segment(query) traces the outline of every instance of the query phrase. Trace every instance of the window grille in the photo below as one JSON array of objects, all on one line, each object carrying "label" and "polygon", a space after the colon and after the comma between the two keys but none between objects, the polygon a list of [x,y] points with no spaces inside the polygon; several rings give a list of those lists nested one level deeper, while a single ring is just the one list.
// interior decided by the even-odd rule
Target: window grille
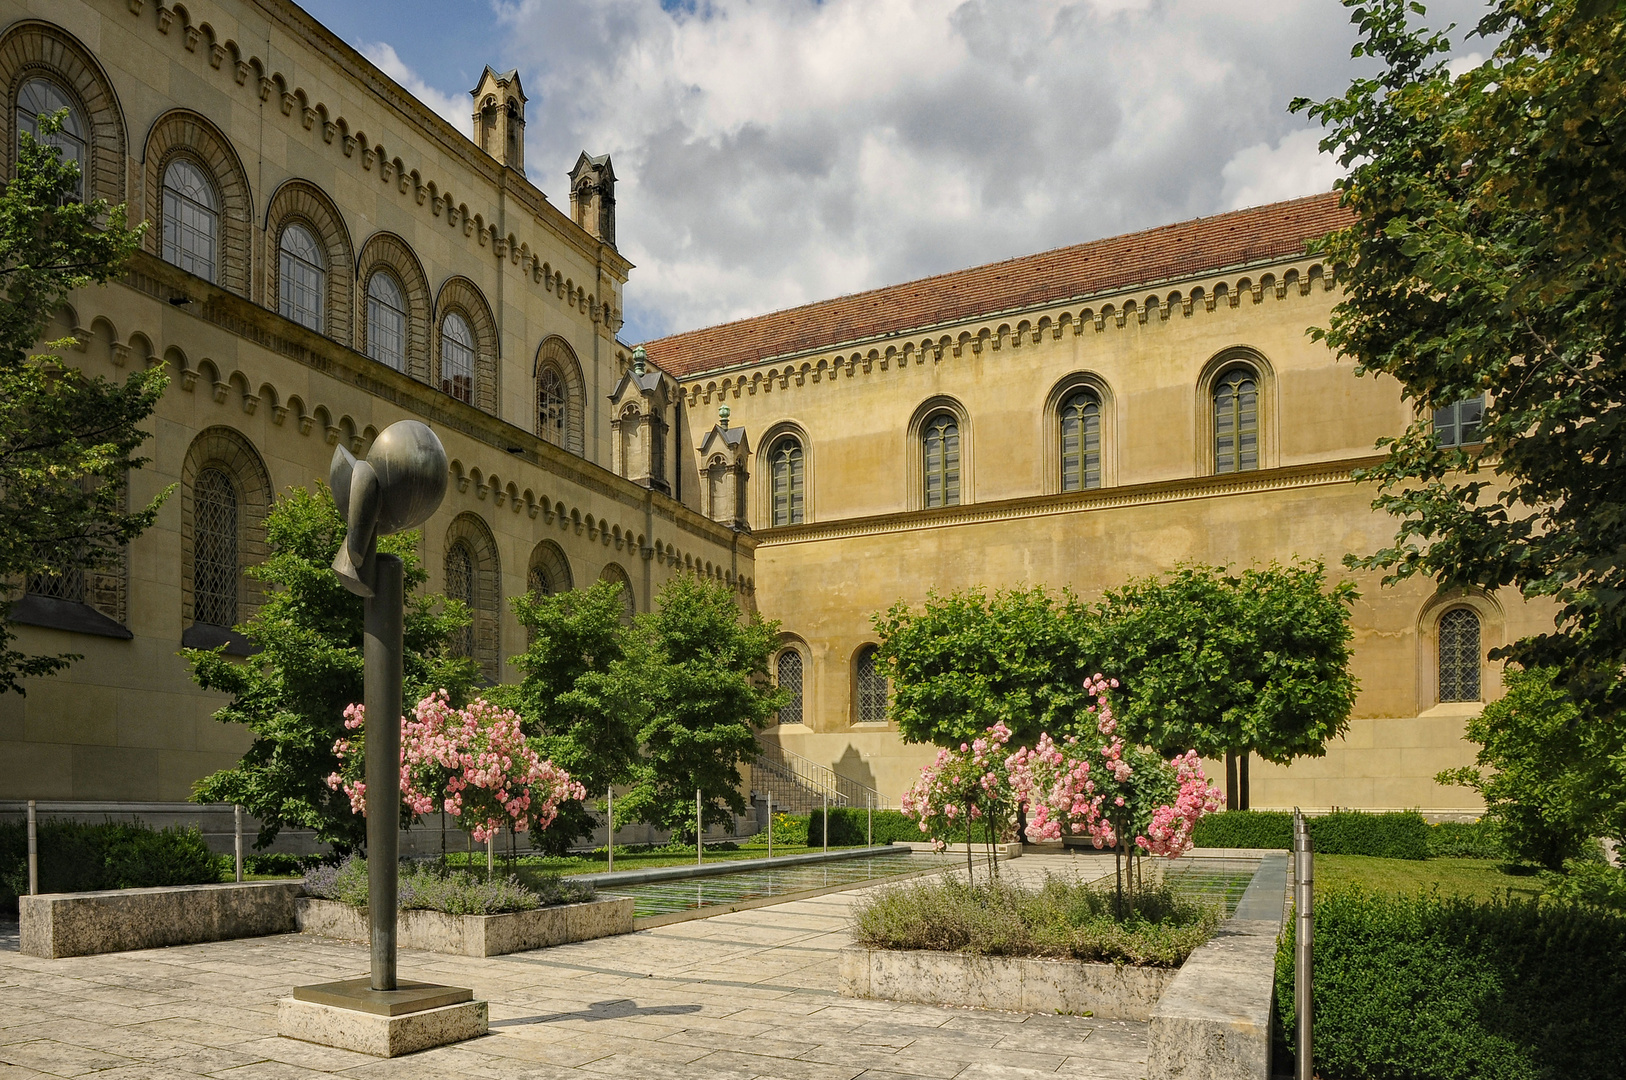
[{"label": "window grille", "polygon": [[873,645],[866,645],[858,654],[855,666],[856,690],[856,714],[858,722],[884,722],[887,717],[887,682],[877,663],[877,648]]},{"label": "window grille", "polygon": [[326,259],[312,233],[303,225],[293,222],[282,231],[279,256],[279,309],[283,316],[319,332],[323,330],[323,311],[326,282]]},{"label": "window grille", "polygon": [[926,508],[958,505],[960,500],[960,435],[956,419],[950,414],[942,413],[930,418],[923,432],[923,445],[925,482],[924,499]]},{"label": "window grille", "polygon": [[27,580],[26,591],[32,595],[84,604],[86,595],[86,579],[83,569],[75,567],[62,574],[30,574]]},{"label": "window grille", "polygon": [[558,446],[568,448],[570,444],[569,439],[568,397],[564,380],[556,368],[549,366],[543,368],[538,381],[538,423],[539,433],[545,440]]},{"label": "window grille", "polygon": [[1060,428],[1062,491],[1075,491],[1099,487],[1101,483],[1100,433],[1100,403],[1093,393],[1080,392],[1069,397],[1062,407]]},{"label": "window grille", "polygon": [[1259,469],[1259,434],[1257,380],[1250,370],[1238,368],[1225,373],[1217,383],[1213,397],[1216,474]]},{"label": "window grille", "polygon": [[1464,702],[1481,700],[1481,623],[1476,613],[1466,608],[1456,608],[1444,614],[1439,624],[1439,701],[1444,702]]},{"label": "window grille", "polygon": [[803,657],[797,649],[789,648],[780,653],[776,666],[777,685],[791,694],[790,700],[779,709],[778,719],[781,724],[803,724]]},{"label": "window grille", "polygon": [[1444,447],[1466,446],[1479,443],[1484,407],[1484,399],[1482,395],[1456,402],[1434,411],[1434,431],[1437,445]]},{"label": "window grille", "polygon": [[238,622],[239,579],[239,499],[236,486],[225,472],[217,468],[205,468],[198,473],[193,490],[193,617],[195,623],[228,628]]},{"label": "window grille", "polygon": [[212,282],[216,274],[216,250],[219,221],[218,202],[213,186],[199,167],[189,159],[181,158],[171,163],[165,171],[162,194],[163,233],[162,252],[165,260]]},{"label": "window grille", "polygon": [[475,355],[475,340],[467,322],[461,315],[454,312],[447,315],[442,323],[441,390],[462,401],[472,404]]},{"label": "window grille", "polygon": [[541,596],[549,596],[554,594],[555,589],[545,569],[540,566],[534,566],[529,569],[528,576],[528,591],[533,594]]},{"label": "window grille", "polygon": [[407,317],[401,289],[391,274],[377,270],[369,278],[367,293],[367,352],[370,357],[399,371],[405,371],[405,358]]},{"label": "window grille", "polygon": [[[446,595],[467,605],[471,618],[477,615],[476,606],[476,580],[473,556],[467,544],[460,541],[452,543],[446,555]],[[471,620],[470,624],[455,631],[451,642],[454,653],[460,656],[474,658],[475,629]]]},{"label": "window grille", "polygon": [[[16,112],[18,134],[26,132],[37,141],[58,148],[63,162],[73,162],[78,166],[79,178],[71,197],[75,202],[83,198],[85,173],[88,160],[84,121],[76,107],[65,91],[50,81],[36,78],[26,82],[19,88]],[[41,138],[38,117],[53,114],[67,108],[68,114],[60,131]]]},{"label": "window grille", "polygon": [[771,482],[771,521],[773,526],[783,526],[803,523],[805,502],[804,452],[800,442],[787,436],[777,442],[770,454]]}]

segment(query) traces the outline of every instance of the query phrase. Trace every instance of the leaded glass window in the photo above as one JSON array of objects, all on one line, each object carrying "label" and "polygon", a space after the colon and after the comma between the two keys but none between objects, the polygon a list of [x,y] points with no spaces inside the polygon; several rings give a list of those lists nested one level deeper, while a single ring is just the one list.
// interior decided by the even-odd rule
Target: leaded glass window
[{"label": "leaded glass window", "polygon": [[[460,601],[466,605],[471,616],[475,615],[476,603],[476,577],[473,555],[467,544],[457,540],[447,551],[445,568],[446,586],[446,597]],[[472,620],[469,624],[453,632],[451,642],[455,655],[472,658],[474,654],[475,636]]]},{"label": "leaded glass window", "polygon": [[165,172],[162,189],[162,212],[163,220],[162,253],[165,260],[205,279],[214,281],[216,276],[216,255],[219,224],[219,203],[212,184],[198,165],[186,158],[178,158],[169,165]]},{"label": "leaded glass window", "polygon": [[[36,78],[26,82],[19,88],[16,118],[19,137],[25,131],[37,141],[58,148],[63,162],[75,162],[79,169],[79,181],[72,198],[82,200],[87,159],[86,126],[76,107],[64,90],[50,81]],[[68,113],[60,130],[42,138],[38,121],[39,116],[53,114],[67,108]]]},{"label": "leaded glass window", "polygon": [[799,440],[787,436],[777,442],[770,453],[771,489],[771,522],[773,526],[798,525],[804,521],[805,493],[804,452]]},{"label": "leaded glass window", "polygon": [[475,338],[463,315],[454,312],[447,315],[442,324],[441,349],[441,390],[460,400],[472,404],[475,357]]},{"label": "leaded glass window", "polygon": [[323,312],[326,283],[326,258],[311,231],[302,224],[293,223],[284,228],[280,242],[279,263],[279,309],[283,316],[319,332],[323,330]]},{"label": "leaded glass window", "polygon": [[790,693],[791,697],[779,710],[778,719],[781,724],[803,724],[803,657],[796,648],[789,648],[780,653],[776,665],[776,680],[779,687]]},{"label": "leaded glass window", "polygon": [[238,620],[240,562],[239,557],[239,494],[231,478],[220,468],[206,467],[198,473],[193,489],[193,610],[195,623],[220,627],[233,627]]},{"label": "leaded glass window", "polygon": [[1092,392],[1081,391],[1070,396],[1063,405],[1060,416],[1060,436],[1062,491],[1074,491],[1099,487],[1101,483],[1100,432],[1100,402]]},{"label": "leaded glass window", "polygon": [[1481,625],[1477,614],[1469,608],[1456,608],[1444,614],[1439,624],[1439,701],[1444,702],[1468,702],[1481,700]]},{"label": "leaded glass window", "polygon": [[84,603],[86,592],[86,578],[82,568],[74,567],[61,574],[30,574],[27,580],[26,591],[31,595],[79,603]]},{"label": "leaded glass window", "polygon": [[553,595],[556,590],[545,568],[538,566],[532,566],[529,570],[527,583],[528,591],[534,595],[543,596]]},{"label": "leaded glass window", "polygon": [[367,294],[367,352],[370,357],[399,371],[405,371],[407,315],[401,287],[392,275],[379,269],[368,279]]},{"label": "leaded glass window", "polygon": [[564,380],[558,370],[550,365],[543,368],[538,379],[538,432],[545,440],[558,446],[569,448],[568,394]]},{"label": "leaded glass window", "polygon": [[888,694],[886,680],[877,662],[877,646],[867,644],[858,653],[855,664],[856,717],[859,722],[882,722],[886,720]]},{"label": "leaded glass window", "polygon": [[924,481],[924,501],[927,508],[958,505],[960,500],[960,435],[957,421],[952,414],[940,413],[928,420],[923,433]]},{"label": "leaded glass window", "polygon": [[1257,380],[1253,372],[1244,368],[1234,368],[1222,375],[1217,384],[1213,396],[1215,452],[1215,472],[1222,473],[1255,470],[1259,468],[1259,436]]},{"label": "leaded glass window", "polygon": [[1436,443],[1444,448],[1477,444],[1481,441],[1480,433],[1484,408],[1484,399],[1481,395],[1455,402],[1434,412],[1434,426]]}]

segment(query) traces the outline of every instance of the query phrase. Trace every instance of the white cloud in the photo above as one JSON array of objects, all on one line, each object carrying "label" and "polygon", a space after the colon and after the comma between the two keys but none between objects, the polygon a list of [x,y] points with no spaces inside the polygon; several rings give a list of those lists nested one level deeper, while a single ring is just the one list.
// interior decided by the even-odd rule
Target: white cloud
[{"label": "white cloud", "polygon": [[1320,151],[1318,145],[1323,133],[1319,129],[1307,129],[1286,134],[1274,146],[1261,142],[1238,151],[1220,170],[1224,183],[1219,202],[1224,209],[1238,209],[1290,198],[1313,192],[1330,190],[1343,171],[1333,156]]},{"label": "white cloud", "polygon": [[472,136],[472,115],[471,100],[468,94],[448,94],[430,85],[401,59],[390,44],[382,42],[358,44],[358,51],[415,97],[450,123],[466,136]]}]

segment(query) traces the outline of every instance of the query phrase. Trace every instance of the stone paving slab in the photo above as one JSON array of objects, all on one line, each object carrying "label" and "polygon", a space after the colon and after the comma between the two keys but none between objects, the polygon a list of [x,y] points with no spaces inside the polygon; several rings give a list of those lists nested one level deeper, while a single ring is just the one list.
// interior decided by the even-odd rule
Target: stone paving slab
[{"label": "stone paving slab", "polygon": [[[491,1005],[491,1034],[476,1040],[387,1061],[276,1037],[274,1003],[295,985],[357,976],[367,969],[365,946],[296,934],[55,961],[19,955],[14,926],[0,926],[0,1080],[77,1077],[99,1080],[445,1080],[885,1080],[1010,1080],[1062,1076],[1072,1080],[1140,1080],[1145,1074],[1147,1024],[939,1007],[837,996],[837,953],[851,942],[846,927],[857,892],[850,891],[507,957],[475,958],[402,951],[402,975],[467,986]],[[1041,857],[1004,864],[1001,872],[1027,878],[1047,871],[1094,877],[1097,865],[1086,858]]]}]

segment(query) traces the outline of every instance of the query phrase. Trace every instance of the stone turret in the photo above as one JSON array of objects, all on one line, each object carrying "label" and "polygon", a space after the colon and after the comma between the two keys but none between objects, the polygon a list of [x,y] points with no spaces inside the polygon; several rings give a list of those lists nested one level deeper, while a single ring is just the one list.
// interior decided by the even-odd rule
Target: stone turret
[{"label": "stone turret", "polygon": [[574,221],[592,235],[610,245],[615,247],[615,176],[609,155],[590,156],[583,150],[569,176],[571,183],[570,195],[571,215]]},{"label": "stone turret", "polygon": [[524,108],[526,100],[516,68],[500,75],[487,65],[476,87],[471,92],[474,102],[473,126],[474,140],[482,149],[503,164],[524,174]]},{"label": "stone turret", "polygon": [[631,481],[670,495],[671,485],[667,475],[666,444],[669,428],[666,418],[670,403],[670,384],[660,371],[649,367],[645,350],[641,346],[634,350],[632,367],[622,376],[610,398],[612,413],[612,470]]},{"label": "stone turret", "polygon": [[718,411],[718,422],[705,436],[698,448],[701,470],[701,512],[713,520],[733,528],[749,530],[750,526],[746,507],[746,487],[749,476],[750,445],[744,428],[729,427],[730,408],[724,404]]}]

